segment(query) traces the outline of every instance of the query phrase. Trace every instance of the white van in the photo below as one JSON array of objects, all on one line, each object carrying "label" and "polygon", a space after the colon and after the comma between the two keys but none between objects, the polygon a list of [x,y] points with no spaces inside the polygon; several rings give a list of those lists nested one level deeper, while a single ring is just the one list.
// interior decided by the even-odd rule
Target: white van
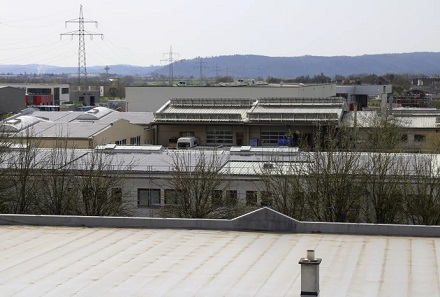
[{"label": "white van", "polygon": [[198,145],[196,137],[180,137],[177,141],[177,149],[184,149],[188,148],[195,147]]}]

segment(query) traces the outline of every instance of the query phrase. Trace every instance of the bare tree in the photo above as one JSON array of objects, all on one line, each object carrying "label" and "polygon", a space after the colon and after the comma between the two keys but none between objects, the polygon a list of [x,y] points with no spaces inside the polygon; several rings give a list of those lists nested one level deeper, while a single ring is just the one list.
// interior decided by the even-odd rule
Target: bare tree
[{"label": "bare tree", "polygon": [[404,221],[403,216],[403,207],[405,190],[403,185],[407,181],[408,171],[408,166],[407,161],[400,155],[396,153],[370,153],[366,161],[365,174],[362,178],[366,188],[366,202],[364,210],[366,220],[369,222],[384,224],[401,223]]},{"label": "bare tree", "polygon": [[237,212],[237,205],[230,203],[225,203],[228,201],[222,201],[223,195],[228,183],[220,171],[226,161],[224,155],[215,150],[211,151],[197,150],[198,151],[189,150],[185,151],[177,151],[173,153],[171,165],[172,169],[171,177],[169,183],[174,192],[174,203],[171,203],[161,210],[161,215],[165,217],[200,218],[216,218],[227,217],[232,213]]},{"label": "bare tree", "polygon": [[437,155],[413,155],[412,162],[414,170],[410,180],[406,183],[405,208],[408,222],[413,224],[430,225],[440,225],[440,171],[434,161]]},{"label": "bare tree", "polygon": [[39,142],[32,139],[33,134],[32,129],[29,128],[22,132],[23,136],[20,142],[17,146],[18,148],[10,151],[7,172],[9,183],[8,189],[3,193],[7,196],[8,212],[13,213],[33,213],[35,210],[35,205],[38,199],[38,190],[39,178],[36,177],[37,173],[41,171],[41,159],[39,153]]},{"label": "bare tree", "polygon": [[354,222],[358,222],[360,218],[361,194],[363,190],[361,185],[355,178],[362,170],[362,165],[360,162],[360,153],[351,151],[353,147],[353,141],[351,131],[343,127],[331,126],[322,127],[324,126],[317,125],[313,143],[313,150],[307,154],[307,175],[305,181],[307,208],[310,219],[321,221]]},{"label": "bare tree", "polygon": [[57,142],[54,148],[49,149],[47,153],[44,157],[44,178],[41,178],[39,184],[39,198],[36,206],[38,213],[56,215],[68,215],[74,213],[74,203],[77,196],[74,190],[74,176],[75,162],[85,153],[81,151],[76,151],[68,146],[67,139],[60,138]]},{"label": "bare tree", "polygon": [[278,158],[272,157],[271,162],[264,162],[258,172],[261,176],[262,185],[262,203],[271,207],[275,210],[296,219],[301,220],[308,219],[306,212],[306,189],[304,189],[304,181],[306,174],[307,163],[299,157],[295,158],[293,156],[287,160],[283,160],[282,157]]},{"label": "bare tree", "polygon": [[371,118],[367,129],[363,128],[361,133],[360,129],[357,138],[356,149],[359,151],[388,152],[401,152],[403,148],[401,142],[403,133],[403,129],[397,120],[393,118],[385,118],[378,113],[372,118]]},{"label": "bare tree", "polygon": [[74,171],[76,175],[74,181],[74,188],[77,198],[74,202],[74,207],[73,212],[78,215],[97,216],[129,216],[131,212],[129,197],[123,197],[129,194],[123,192],[126,174],[131,168],[132,164],[123,160],[117,160],[113,155],[106,153],[101,149],[92,149],[87,154],[76,162]]},{"label": "bare tree", "polygon": [[362,167],[359,162],[360,154],[355,152],[318,152],[309,153],[311,162],[308,163],[308,176],[306,181],[308,209],[312,219],[320,221],[351,222],[356,222],[360,221],[361,207],[363,187],[355,177],[362,171]]}]

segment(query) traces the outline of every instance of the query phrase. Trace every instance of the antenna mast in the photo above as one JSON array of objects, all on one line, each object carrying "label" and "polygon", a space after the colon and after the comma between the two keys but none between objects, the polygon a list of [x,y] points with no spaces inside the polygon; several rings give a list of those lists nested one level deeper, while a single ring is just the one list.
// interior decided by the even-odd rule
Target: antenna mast
[{"label": "antenna mast", "polygon": [[85,31],[84,26],[85,23],[94,23],[97,29],[99,22],[90,20],[85,20],[83,16],[83,12],[82,5],[80,5],[80,9],[79,18],[65,21],[65,27],[69,23],[78,23],[79,29],[75,31],[60,34],[60,38],[66,35],[70,35],[73,40],[73,36],[78,36],[79,41],[78,58],[78,88],[82,87],[81,86],[81,77],[84,77],[83,82],[86,87],[87,84],[87,79],[86,60],[85,37],[86,35],[89,36],[92,41],[93,36],[101,36],[102,40],[104,36],[103,34]]}]

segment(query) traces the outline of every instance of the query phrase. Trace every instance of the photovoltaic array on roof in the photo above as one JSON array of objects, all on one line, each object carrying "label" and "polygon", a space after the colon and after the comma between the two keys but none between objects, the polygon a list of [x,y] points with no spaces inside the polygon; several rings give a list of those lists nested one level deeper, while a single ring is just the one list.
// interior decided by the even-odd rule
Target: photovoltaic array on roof
[{"label": "photovoltaic array on roof", "polygon": [[256,101],[252,99],[237,98],[175,98],[170,100],[170,105],[176,107],[251,107]]},{"label": "photovoltaic array on roof", "polygon": [[324,107],[333,106],[341,106],[345,103],[345,99],[340,97],[310,98],[304,98],[282,97],[264,97],[258,99],[258,105],[263,106],[320,106]]},{"label": "photovoltaic array on roof", "polygon": [[162,114],[156,114],[156,120],[164,121],[183,121],[181,122],[189,121],[212,122],[239,122],[243,120],[242,116],[241,114],[221,113],[164,113]]}]

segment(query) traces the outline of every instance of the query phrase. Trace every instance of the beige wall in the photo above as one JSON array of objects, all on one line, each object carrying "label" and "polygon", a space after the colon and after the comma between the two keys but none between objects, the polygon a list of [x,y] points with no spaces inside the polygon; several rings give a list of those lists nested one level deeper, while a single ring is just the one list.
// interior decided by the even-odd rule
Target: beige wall
[{"label": "beige wall", "polygon": [[[233,138],[233,145],[249,145],[250,143],[250,139],[255,138],[260,142],[261,130],[291,130],[292,132],[299,131],[302,135],[307,134],[313,134],[313,127],[309,126],[298,126],[290,125],[292,126],[281,125],[277,126],[259,125],[249,125],[237,124],[232,126]],[[173,145],[169,143],[169,139],[173,137],[180,137],[182,132],[194,132],[194,136],[198,139],[200,145],[206,145],[206,137],[207,125],[199,124],[201,125],[190,125],[181,123],[183,124],[158,125],[158,140],[156,144],[165,146],[166,147],[173,147]],[[240,144],[237,141],[237,132],[243,135],[243,142]],[[218,127],[223,125],[214,125]]]},{"label": "beige wall", "polygon": [[93,140],[96,145],[100,144],[109,143],[114,143],[117,141],[126,140],[126,144],[129,145],[130,143],[130,138],[140,136],[141,138],[141,144],[145,144],[147,139],[147,134],[142,126],[131,124],[128,120],[120,119],[112,124],[110,127],[104,130],[97,135],[93,137]]},{"label": "beige wall", "polygon": [[[174,146],[168,142],[171,137],[180,137],[181,133],[186,132],[194,132],[194,136],[198,139],[199,145],[206,145],[206,135],[207,125],[195,125],[179,124],[174,125],[159,125],[158,130],[158,144],[168,147]],[[233,141],[234,145],[237,144],[237,133],[243,133],[243,145],[247,145],[249,140],[247,131],[247,127],[241,125],[237,125],[232,127],[233,137]],[[217,127],[222,125],[216,125]]]}]

